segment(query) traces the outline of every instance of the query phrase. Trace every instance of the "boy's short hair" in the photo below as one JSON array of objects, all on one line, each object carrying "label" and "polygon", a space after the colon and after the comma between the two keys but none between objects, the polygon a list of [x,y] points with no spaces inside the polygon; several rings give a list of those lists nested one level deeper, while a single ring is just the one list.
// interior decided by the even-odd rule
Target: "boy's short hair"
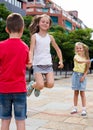
[{"label": "boy's short hair", "polygon": [[12,33],[10,32],[14,33],[18,32],[19,33],[20,32],[23,27],[24,29],[24,21],[22,16],[18,13],[12,13],[9,15],[8,16],[6,20],[6,26],[9,32]]}]

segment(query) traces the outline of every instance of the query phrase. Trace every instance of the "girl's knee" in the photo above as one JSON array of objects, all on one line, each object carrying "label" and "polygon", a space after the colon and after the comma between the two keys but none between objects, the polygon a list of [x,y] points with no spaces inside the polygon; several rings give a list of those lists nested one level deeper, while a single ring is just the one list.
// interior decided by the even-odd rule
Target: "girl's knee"
[{"label": "girl's knee", "polygon": [[80,93],[81,97],[84,97],[85,96],[85,92],[81,91]]},{"label": "girl's knee", "polygon": [[44,84],[37,84],[36,87],[37,85],[37,89],[42,90],[44,88]]},{"label": "girl's knee", "polygon": [[74,95],[79,95],[79,91],[77,90],[76,89],[74,93],[76,94]]},{"label": "girl's knee", "polygon": [[52,88],[54,85],[54,83],[47,83],[47,87],[50,88]]}]

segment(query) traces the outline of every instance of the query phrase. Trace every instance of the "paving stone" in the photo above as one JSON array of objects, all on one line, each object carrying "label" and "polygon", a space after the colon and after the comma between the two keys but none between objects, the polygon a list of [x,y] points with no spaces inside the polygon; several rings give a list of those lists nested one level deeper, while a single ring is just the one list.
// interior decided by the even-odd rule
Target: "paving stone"
[{"label": "paving stone", "polygon": [[46,123],[48,124],[43,127],[51,129],[64,130],[85,130],[83,129],[84,127],[84,126],[76,124],[72,124],[61,122],[54,122],[50,121],[52,122]]},{"label": "paving stone", "polygon": [[87,127],[83,130],[93,130],[93,125],[92,127],[90,126]]},{"label": "paving stone", "polygon": [[[71,76],[70,76],[67,78],[61,77],[63,76],[56,77],[55,84],[53,88],[52,89],[44,88],[41,92],[40,96],[39,97],[35,97],[33,92],[30,97],[27,98],[27,106],[28,104],[27,111],[27,116],[28,116],[26,120],[26,130],[93,130],[93,90],[93,74],[89,74],[87,77],[87,86],[86,95],[87,107],[86,105],[87,111],[87,116],[82,118],[81,113],[82,108],[80,95],[79,94],[78,103],[78,113],[73,115],[70,114],[71,111],[73,107],[73,92],[71,88]],[[16,127],[14,118],[12,118],[12,121],[10,126],[10,130],[16,130]],[[0,121],[0,126],[1,124],[1,119]]]}]

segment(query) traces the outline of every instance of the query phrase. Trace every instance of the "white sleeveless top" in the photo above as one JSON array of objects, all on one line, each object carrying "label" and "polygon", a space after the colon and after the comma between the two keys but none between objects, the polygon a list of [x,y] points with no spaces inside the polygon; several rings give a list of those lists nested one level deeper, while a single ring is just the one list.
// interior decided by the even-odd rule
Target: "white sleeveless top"
[{"label": "white sleeveless top", "polygon": [[34,65],[51,65],[52,64],[52,60],[50,52],[50,46],[51,40],[49,34],[48,34],[44,37],[41,36],[37,33],[35,33],[36,39],[36,43],[34,51],[33,64]]}]

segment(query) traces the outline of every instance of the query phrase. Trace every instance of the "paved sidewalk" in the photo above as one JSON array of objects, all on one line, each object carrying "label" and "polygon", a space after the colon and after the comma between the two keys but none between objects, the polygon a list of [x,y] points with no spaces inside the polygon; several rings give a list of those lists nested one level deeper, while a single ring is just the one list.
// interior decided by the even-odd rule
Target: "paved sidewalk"
[{"label": "paved sidewalk", "polygon": [[[67,78],[62,77],[60,76],[55,77],[55,86],[51,89],[44,88],[41,92],[41,94],[39,97],[35,97],[33,92],[31,96],[27,98],[28,107],[28,111],[27,113],[28,117],[26,121],[26,130],[93,130],[93,74],[89,74],[87,77],[87,88],[86,92],[87,102],[87,117],[82,117],[81,114],[81,109],[82,109],[80,96],[79,95],[78,108],[78,113],[73,115],[70,114],[71,109],[72,111],[73,103],[73,92],[71,89],[71,76],[70,76]],[[15,123],[13,118],[12,121],[10,130],[16,130],[15,127]]]}]

